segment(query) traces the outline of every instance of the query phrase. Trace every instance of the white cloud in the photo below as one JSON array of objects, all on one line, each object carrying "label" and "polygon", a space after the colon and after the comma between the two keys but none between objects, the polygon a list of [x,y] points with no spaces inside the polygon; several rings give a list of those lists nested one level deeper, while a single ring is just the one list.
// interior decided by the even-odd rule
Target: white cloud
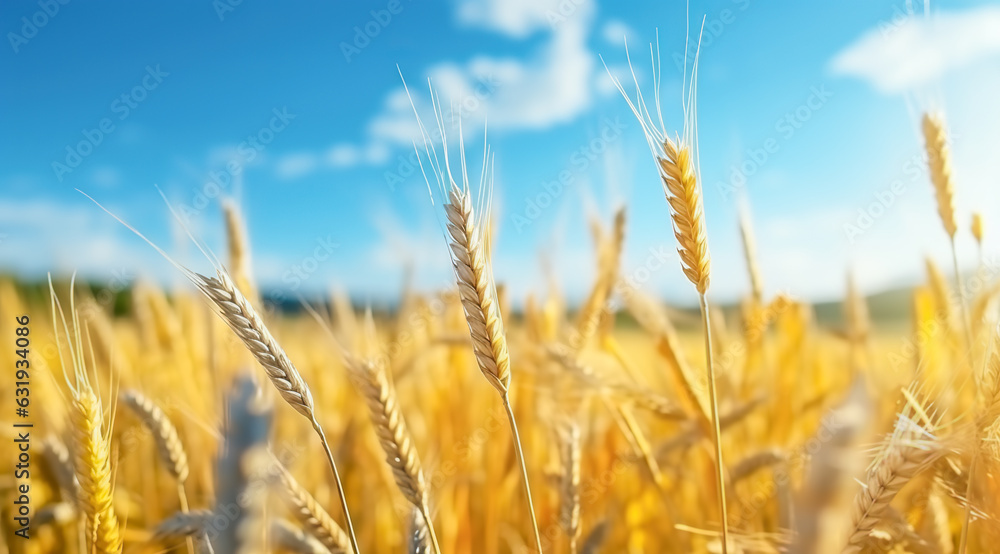
[{"label": "white cloud", "polygon": [[636,33],[630,27],[620,20],[609,20],[602,26],[601,33],[603,39],[610,44],[616,46],[624,46],[624,38],[629,37],[636,38]]},{"label": "white cloud", "polygon": [[[590,4],[580,4],[574,14],[552,28],[549,41],[540,46],[535,55],[525,61],[480,55],[463,64],[444,62],[428,68],[427,74],[442,102],[446,125],[456,127],[460,118],[465,136],[477,134],[488,119],[490,128],[512,130],[545,128],[571,120],[590,107],[592,100],[590,93],[595,61],[586,44],[591,18]],[[401,87],[388,94],[382,113],[373,119],[368,129],[371,141],[377,144],[392,144],[407,147],[420,136],[409,99]],[[410,88],[420,112],[427,105],[419,100],[428,94],[421,88]],[[520,15],[518,21],[530,19],[528,15]],[[535,16],[548,8],[539,7]],[[513,11],[523,8],[518,4]]]},{"label": "white cloud", "polygon": [[361,160],[361,152],[357,147],[351,144],[336,144],[327,151],[326,158],[326,162],[332,167],[349,167],[359,164]]},{"label": "white cloud", "polygon": [[312,172],[318,165],[317,157],[314,154],[306,152],[307,153],[299,153],[289,154],[281,157],[277,162],[276,172],[278,177],[285,180],[292,180]]},{"label": "white cloud", "polygon": [[1000,7],[986,6],[963,11],[935,13],[931,18],[911,18],[891,26],[884,24],[867,32],[860,38],[835,55],[829,65],[835,74],[853,76],[866,80],[881,92],[888,94],[904,92],[933,82],[952,70],[1000,55]]},{"label": "white cloud", "polygon": [[47,200],[0,199],[0,235],[6,236],[0,245],[0,268],[15,269],[27,277],[40,278],[50,271],[55,275],[66,275],[77,271],[84,277],[101,280],[120,279],[122,275],[132,276],[142,273],[144,268],[157,267],[164,268],[167,264],[158,258],[157,254],[138,239],[130,240],[130,233],[116,221],[81,196],[79,204],[63,205]]},{"label": "white cloud", "polygon": [[[516,38],[522,38],[532,31],[544,29],[550,36],[526,59],[479,54],[464,62],[443,61],[430,66],[425,72],[441,101],[448,135],[457,135],[459,120],[465,137],[480,136],[488,118],[490,129],[517,130],[546,128],[572,120],[590,107],[595,76],[595,57],[586,45],[593,18],[593,5],[585,0],[563,2],[544,0],[505,2],[498,0],[465,0],[459,3],[457,17],[461,23],[487,27]],[[323,157],[327,167],[338,168],[380,164],[389,159],[393,149],[412,150],[413,142],[423,143],[410,99],[401,85],[387,93],[382,108],[367,124],[364,139],[357,144],[339,143],[330,147]],[[428,92],[421,84],[426,79],[409,77],[410,90],[425,125],[433,125]]]},{"label": "white cloud", "polygon": [[588,0],[460,0],[457,7],[456,16],[460,23],[498,31],[516,38],[523,38],[532,32],[559,24],[574,16],[581,8],[588,9]]},{"label": "white cloud", "polygon": [[340,143],[332,146],[327,150],[324,160],[328,167],[335,168],[339,168],[350,167],[363,164],[370,165],[376,165],[384,162],[388,159],[389,151],[383,144],[370,144],[364,147],[360,147],[347,143]]}]

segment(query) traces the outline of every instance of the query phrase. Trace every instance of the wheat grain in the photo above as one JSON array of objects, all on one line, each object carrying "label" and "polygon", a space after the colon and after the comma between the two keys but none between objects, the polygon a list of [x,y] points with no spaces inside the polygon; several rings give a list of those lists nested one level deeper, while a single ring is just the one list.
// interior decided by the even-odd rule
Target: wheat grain
[{"label": "wheat grain", "polygon": [[597,241],[598,261],[598,270],[597,277],[591,291],[580,310],[575,327],[575,334],[569,342],[578,350],[584,348],[596,332],[601,320],[611,316],[607,309],[607,303],[617,280],[618,268],[623,250],[626,216],[625,207],[616,210],[611,238],[605,238],[602,233],[598,233]]},{"label": "wheat grain", "polygon": [[[926,113],[923,118],[922,124],[930,176],[935,192],[939,214],[950,241],[955,281],[957,287],[962,290],[962,284],[955,241],[956,229],[954,199],[954,186],[952,173],[950,149],[947,142],[947,132],[942,114]],[[971,354],[973,346],[972,335],[967,305],[965,299],[961,297],[960,301],[966,340],[966,349]]]},{"label": "wheat grain", "polygon": [[277,341],[272,336],[256,311],[223,269],[217,268],[217,278],[208,277],[186,270],[187,275],[215,306],[217,312],[239,338],[262,367],[281,397],[294,409],[310,421],[322,444],[333,472],[352,545],[355,552],[359,551],[339,473],[323,429],[316,417],[314,403],[310,389]]},{"label": "wheat grain", "polygon": [[579,428],[573,421],[567,421],[559,430],[559,437],[562,469],[559,491],[560,495],[560,509],[559,522],[570,541],[570,550],[573,554],[577,553],[577,544],[581,531],[580,478],[581,450]]},{"label": "wheat grain", "polygon": [[280,345],[271,334],[262,319],[247,299],[236,286],[226,271],[219,269],[215,277],[209,277],[192,272],[188,276],[201,291],[212,303],[223,320],[237,336],[262,367],[282,398],[295,410],[311,421],[315,420],[315,409],[311,391],[299,372]]},{"label": "wheat grain", "polygon": [[78,383],[79,389],[74,393],[71,416],[74,439],[74,465],[80,488],[79,495],[82,511],[87,515],[87,537],[100,552],[120,552],[122,543],[117,519],[112,502],[112,486],[110,454],[110,442],[103,429],[104,423],[101,402],[89,387]]},{"label": "wheat grain", "polygon": [[763,281],[761,272],[758,261],[756,241],[751,220],[749,208],[745,202],[741,205],[739,222],[741,242],[743,249],[744,258],[750,280],[752,296],[757,306],[761,306],[763,302]]},{"label": "wheat grain", "polygon": [[275,475],[281,485],[280,491],[282,496],[295,518],[305,529],[331,552],[335,554],[340,553],[350,554],[351,550],[350,542],[348,536],[319,503],[313,498],[311,494],[298,483],[287,469],[276,459],[273,464]]},{"label": "wheat grain", "polygon": [[[49,287],[53,323],[56,324],[56,344],[67,386],[71,392],[70,423],[73,439],[72,459],[77,481],[77,503],[86,520],[86,541],[90,547],[102,553],[119,553],[123,543],[113,502],[110,426],[106,429],[102,403],[91,386],[84,354],[82,333],[73,295],[75,282],[71,282],[70,314],[72,332],[68,324],[50,278]],[[63,355],[58,322],[61,322],[62,330],[67,340],[68,363]]]},{"label": "wheat grain", "polygon": [[[523,486],[529,510],[536,549],[541,554],[542,544],[529,483],[526,464],[509,392],[511,375],[507,338],[504,329],[491,262],[483,233],[483,228],[489,228],[489,212],[493,181],[493,157],[487,145],[484,150],[479,192],[481,200],[486,199],[485,210],[480,202],[479,212],[486,214],[485,222],[478,219],[473,208],[465,157],[464,139],[459,131],[459,144],[461,167],[460,186],[452,176],[442,110],[432,87],[432,103],[444,154],[444,165],[439,161],[434,139],[426,131],[413,102],[410,98],[421,134],[428,165],[438,188],[449,200],[443,205],[447,221],[446,232],[460,297],[478,365],[482,373],[500,394],[511,431],[515,452],[521,470]],[[418,160],[429,191],[432,187],[422,159],[418,154]],[[410,92],[403,81],[408,98]],[[435,194],[431,191],[432,203]]]},{"label": "wheat grain", "polygon": [[663,142],[663,156],[657,159],[674,227],[674,233],[678,243],[678,251],[681,258],[683,272],[696,288],[699,293],[703,295],[707,292],[710,281],[710,259],[700,185],[696,175],[691,146],[682,142],[678,143],[667,137]]},{"label": "wheat grain", "polygon": [[189,474],[188,459],[182,443],[179,438],[177,430],[167,416],[154,402],[137,391],[129,390],[120,395],[120,399],[140,420],[153,435],[159,456],[166,465],[171,474],[181,483],[185,482]]},{"label": "wheat grain", "polygon": [[447,229],[450,236],[453,265],[456,275],[460,294],[478,364],[485,377],[502,395],[506,395],[510,385],[510,362],[502,318],[499,313],[492,273],[489,269],[482,242],[481,229],[476,223],[469,192],[454,185],[449,190],[449,202],[444,206],[448,221]]},{"label": "wheat grain", "polygon": [[249,242],[245,225],[239,209],[235,202],[227,199],[222,205],[224,214],[228,249],[229,269],[236,285],[249,298],[257,298],[256,290],[251,277],[251,266]]},{"label": "wheat grain", "polygon": [[935,442],[935,437],[904,414],[898,419],[894,433],[887,442],[885,449],[869,470],[865,484],[855,499],[851,531],[843,552],[848,553],[860,552],[874,527],[884,518],[890,507],[890,503],[903,486],[927,467],[941,454]]},{"label": "wheat grain", "polygon": [[406,499],[415,508],[420,510],[426,521],[429,535],[435,552],[441,553],[430,515],[426,485],[419,458],[402,414],[393,388],[386,377],[385,368],[370,360],[362,360],[346,355],[349,370],[352,380],[366,401],[371,419],[381,446],[386,456],[386,460],[392,469],[395,482]]},{"label": "wheat grain", "polygon": [[272,546],[284,551],[300,554],[336,554],[336,551],[332,551],[314,537],[307,534],[286,520],[280,519],[272,519],[269,526]]},{"label": "wheat grain", "polygon": [[927,113],[923,116],[922,127],[925,143],[925,147],[928,157],[928,164],[931,180],[934,187],[938,210],[942,223],[949,237],[953,239],[957,229],[955,221],[954,194],[950,151],[947,141],[947,132],[944,121],[940,114]]}]

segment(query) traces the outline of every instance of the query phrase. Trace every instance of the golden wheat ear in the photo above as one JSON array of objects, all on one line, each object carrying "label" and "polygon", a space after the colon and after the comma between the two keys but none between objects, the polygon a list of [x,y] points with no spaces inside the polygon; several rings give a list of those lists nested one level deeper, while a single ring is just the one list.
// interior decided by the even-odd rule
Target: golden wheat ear
[{"label": "golden wheat ear", "polygon": [[[659,99],[659,56],[654,54],[651,46],[656,121],[646,105],[633,69],[632,75],[637,95],[634,102],[625,91],[619,80],[608,70],[609,75],[640,124],[657,169],[668,205],[683,272],[698,292],[705,346],[706,370],[715,450],[716,484],[721,532],[721,547],[723,554],[728,552],[729,538],[724,468],[712,341],[711,320],[707,297],[710,280],[710,260],[698,155],[697,106],[698,49],[695,52],[691,72],[691,80],[687,81],[687,50],[685,50],[682,102],[684,121],[682,136],[671,138],[665,131]],[[626,54],[631,71],[631,61],[626,44]]]},{"label": "golden wheat ear", "polygon": [[408,88],[406,92],[413,108],[424,144],[424,154],[414,145],[433,205],[436,187],[438,196],[444,197],[445,235],[449,249],[461,300],[479,368],[489,383],[498,391],[507,414],[516,455],[519,462],[537,551],[542,553],[542,543],[532,498],[524,456],[510,397],[511,373],[507,339],[500,310],[498,297],[484,231],[489,228],[493,181],[493,156],[484,135],[484,146],[477,201],[473,204],[462,131],[459,123],[459,181],[453,175],[448,154],[447,135],[439,99],[429,83],[432,105],[442,144],[443,161],[439,159],[434,141],[425,129]]},{"label": "golden wheat ear", "polygon": [[431,543],[436,554],[441,553],[432,521],[427,487],[420,459],[399,405],[394,389],[388,379],[385,366],[374,361],[358,359],[352,356],[345,356],[352,381],[367,403],[371,420],[380,444],[386,456],[386,461],[392,469],[394,479],[400,491],[413,508],[419,510],[424,518]]},{"label": "golden wheat ear", "polygon": [[257,299],[257,292],[252,276],[249,239],[245,222],[237,203],[232,200],[224,200],[223,209],[226,230],[229,267],[235,282],[248,298]]},{"label": "golden wheat ear", "polygon": [[928,112],[922,118],[922,131],[924,136],[930,176],[934,189],[940,218],[948,236],[954,239],[957,229],[955,218],[954,189],[950,149],[947,142],[948,136],[942,114]]},{"label": "golden wheat ear", "polygon": [[296,520],[303,526],[310,535],[321,543],[330,553],[352,553],[348,536],[311,494],[297,482],[291,474],[277,459],[273,459],[277,480],[280,485],[280,495],[288,506]]},{"label": "golden wheat ear", "polygon": [[890,509],[890,504],[902,487],[930,465],[944,453],[932,429],[916,422],[913,418],[912,410],[905,410],[898,417],[893,433],[886,441],[882,451],[870,468],[865,482],[855,499],[851,531],[843,553],[861,552],[868,543],[876,524],[885,519]]},{"label": "golden wheat ear", "polygon": [[[955,282],[959,290],[963,288],[956,247],[956,238],[957,226],[955,216],[954,195],[955,191],[950,150],[948,142],[948,133],[943,114],[929,112],[924,114],[922,121],[922,131],[924,136],[930,177],[934,188],[939,215],[950,242]],[[974,344],[967,302],[963,294],[959,296],[967,351],[972,355]]]},{"label": "golden wheat ear", "polygon": [[[85,516],[86,542],[89,548],[102,552],[120,553],[123,543],[119,522],[113,504],[113,473],[111,447],[113,421],[106,422],[100,396],[94,391],[89,379],[82,331],[76,310],[73,289],[75,285],[75,275],[70,285],[70,327],[49,275],[49,288],[51,300],[52,319],[56,327],[55,331],[57,350],[71,398],[70,418],[73,440],[72,459],[77,481],[77,507]],[[67,371],[67,364],[60,339],[60,322],[67,341],[66,348],[72,368],[72,379]]]}]

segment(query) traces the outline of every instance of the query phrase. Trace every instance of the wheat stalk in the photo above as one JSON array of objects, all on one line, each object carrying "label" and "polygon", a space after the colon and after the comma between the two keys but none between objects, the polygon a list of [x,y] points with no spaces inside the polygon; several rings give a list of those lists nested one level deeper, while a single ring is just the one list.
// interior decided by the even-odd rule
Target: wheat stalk
[{"label": "wheat stalk", "polygon": [[163,411],[151,400],[137,391],[130,390],[120,394],[120,399],[139,419],[146,428],[152,433],[158,454],[171,474],[181,483],[185,482],[189,474],[188,459],[175,427]]},{"label": "wheat stalk", "polygon": [[282,519],[272,519],[269,526],[272,545],[284,551],[300,554],[331,554],[331,550],[315,538],[299,529],[289,522]]},{"label": "wheat stalk", "polygon": [[575,330],[575,334],[570,342],[577,350],[584,348],[596,332],[602,319],[607,314],[607,302],[611,295],[614,286],[617,280],[618,268],[623,250],[625,235],[626,212],[624,207],[620,207],[615,213],[611,238],[605,238],[602,233],[597,233],[598,267],[597,277],[588,297],[582,306],[578,315]]},{"label": "wheat stalk", "polygon": [[[333,474],[352,546],[356,553],[360,554],[341,479],[325,432],[316,415],[314,403],[310,389],[280,345],[273,337],[251,303],[235,284],[226,270],[195,241],[198,246],[212,262],[216,272],[216,277],[209,277],[190,270],[175,261],[160,248],[136,229],[89,197],[85,195],[106,212],[146,242],[186,276],[206,297],[213,305],[216,312],[237,336],[261,366],[281,397],[295,410],[309,420],[323,447]],[[172,213],[180,220],[168,203]]]},{"label": "wheat stalk", "polygon": [[756,241],[751,220],[749,208],[745,202],[741,205],[739,222],[741,241],[745,261],[750,281],[752,297],[758,307],[762,305],[763,301],[763,280],[759,265],[757,251]]},{"label": "wheat stalk", "polygon": [[[541,554],[542,544],[532,499],[525,460],[509,393],[511,373],[507,340],[501,315],[494,278],[483,230],[490,227],[488,216],[482,221],[477,218],[472,202],[465,156],[463,136],[459,132],[459,145],[461,168],[461,186],[455,181],[450,165],[443,113],[436,95],[431,87],[432,104],[444,155],[443,165],[438,158],[435,141],[426,130],[410,97],[423,141],[427,167],[418,150],[418,160],[433,201],[435,195],[431,189],[431,180],[427,175],[429,169],[439,191],[449,199],[443,204],[447,221],[446,232],[460,297],[478,365],[482,373],[500,395],[510,427],[516,455],[519,462],[524,490],[528,505],[536,549]],[[487,145],[484,149],[480,182],[480,201],[486,199],[485,207],[481,204],[478,211],[489,215],[493,178],[493,157]],[[404,82],[404,87],[409,98],[409,91]]]},{"label": "wheat stalk", "polygon": [[226,230],[229,263],[228,266],[239,289],[243,291],[250,298],[257,298],[256,290],[251,277],[251,266],[249,242],[245,225],[238,207],[231,199],[223,202],[223,208]]},{"label": "wheat stalk", "polygon": [[560,513],[559,518],[560,524],[570,540],[570,550],[572,554],[577,554],[577,545],[581,531],[580,485],[581,442],[579,426],[568,420],[559,431],[559,438],[562,468],[559,491],[560,495]]},{"label": "wheat stalk", "polygon": [[[154,402],[137,391],[129,390],[120,395],[121,400],[139,419],[146,428],[152,433],[159,457],[167,465],[167,469],[177,481],[177,489],[181,512],[188,512],[188,501],[184,485],[189,473],[188,459],[184,448],[179,438],[177,430],[167,416]],[[194,550],[193,542],[188,538],[188,548],[190,552]]]},{"label": "wheat stalk", "polygon": [[314,403],[310,389],[278,343],[270,333],[256,311],[235,285],[226,272],[220,268],[215,279],[192,272],[188,275],[197,286],[217,308],[217,312],[240,339],[262,367],[281,397],[294,409],[309,420],[322,443],[334,475],[352,546],[356,552],[360,552],[354,532],[341,479],[324,431],[316,416]]},{"label": "wheat stalk", "polygon": [[[86,539],[91,548],[101,553],[117,553],[122,550],[123,542],[113,504],[112,470],[111,463],[111,423],[106,430],[101,400],[95,393],[89,381],[88,370],[83,351],[83,339],[73,293],[75,278],[71,283],[70,318],[72,322],[72,333],[49,277],[49,287],[51,299],[52,319],[56,326],[56,345],[66,383],[71,395],[70,420],[73,439],[72,459],[77,481],[77,503],[86,520]],[[58,321],[67,339],[69,364],[64,360]],[[67,369],[68,365],[72,367],[72,380]]]},{"label": "wheat stalk", "polygon": [[925,147],[928,158],[928,164],[931,181],[934,187],[939,215],[946,232],[950,238],[954,239],[957,228],[955,220],[954,194],[954,186],[952,174],[950,149],[947,142],[947,131],[941,114],[927,113],[922,118],[922,129],[925,141]]},{"label": "wheat stalk", "polygon": [[405,498],[415,508],[419,510],[425,519],[430,540],[436,553],[441,553],[430,514],[428,496],[423,472],[417,452],[402,414],[393,388],[387,379],[384,367],[370,360],[361,360],[350,356],[346,356],[352,380],[365,399],[369,409],[369,413],[380,444],[386,456],[386,460],[392,469],[395,482]]},{"label": "wheat stalk", "polygon": [[[683,272],[698,292],[703,326],[708,387],[708,399],[715,450],[716,484],[722,533],[721,540],[723,554],[728,550],[729,539],[722,448],[709,310],[706,296],[710,281],[710,259],[700,180],[698,174],[696,106],[695,101],[695,84],[697,80],[698,63],[696,53],[689,91],[683,103],[686,120],[683,138],[671,139],[664,131],[660,114],[659,89],[655,89],[654,100],[660,128],[653,121],[640,92],[634,104],[616,77],[610,76],[641,125],[660,175],[663,190],[667,200]],[[654,60],[654,81],[658,82],[659,64]],[[685,380],[693,397],[690,379]]]},{"label": "wheat stalk", "polygon": [[[943,117],[939,114],[927,112],[923,117],[922,124],[930,176],[935,192],[939,215],[950,241],[954,273],[957,289],[963,290],[955,242],[956,229],[954,199],[954,185],[952,171],[950,149],[947,142],[948,134]],[[966,339],[966,347],[971,357],[973,344],[967,304],[963,294],[960,302]]]},{"label": "wheat stalk", "polygon": [[449,202],[445,204],[445,211],[448,221],[447,230],[451,240],[451,252],[462,303],[480,370],[490,383],[505,397],[508,393],[511,379],[509,355],[502,319],[499,312],[492,276],[484,251],[480,228],[477,226],[469,192],[454,185],[449,191]]},{"label": "wheat stalk", "polygon": [[335,554],[351,552],[350,542],[347,535],[319,503],[314,499],[310,493],[301,486],[284,466],[275,460],[274,464],[276,476],[281,485],[281,495],[291,510],[294,517],[305,529],[331,552]]},{"label": "wheat stalk", "polygon": [[473,347],[481,372],[500,394],[508,419],[517,456],[520,463],[525,493],[528,501],[537,552],[542,553],[541,540],[535,515],[521,443],[509,395],[511,375],[507,343],[502,320],[498,308],[492,272],[484,252],[480,226],[477,226],[468,189],[462,189],[453,183],[449,191],[449,201],[445,206],[448,223],[447,227],[451,240],[451,253],[463,307],[473,343]]},{"label": "wheat stalk", "polygon": [[891,502],[902,487],[932,463],[942,453],[935,442],[935,437],[905,414],[900,414],[893,434],[887,442],[885,449],[869,470],[865,484],[855,499],[851,530],[844,553],[852,553],[861,552],[876,524],[883,520],[889,511]]},{"label": "wheat stalk", "polygon": [[71,418],[75,444],[74,457],[77,479],[80,484],[80,503],[87,520],[87,537],[99,552],[120,552],[122,544],[117,517],[112,503],[112,473],[110,459],[110,442],[103,430],[104,424],[101,402],[88,385],[78,383],[79,388],[73,395]]}]

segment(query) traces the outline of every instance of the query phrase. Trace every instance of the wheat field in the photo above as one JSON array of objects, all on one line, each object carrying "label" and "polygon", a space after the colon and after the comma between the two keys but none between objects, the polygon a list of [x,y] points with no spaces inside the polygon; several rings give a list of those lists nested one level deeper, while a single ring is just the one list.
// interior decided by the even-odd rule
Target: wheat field
[{"label": "wheat field", "polygon": [[[628,244],[628,206],[593,224],[594,280],[586,302],[573,307],[554,290],[546,296],[511,299],[492,273],[489,170],[476,182],[426,148],[428,180],[447,228],[442,246],[451,252],[456,286],[427,295],[404,289],[398,307],[374,312],[340,294],[300,307],[277,309],[258,290],[247,260],[251,251],[236,205],[226,205],[228,257],[203,273],[175,264],[194,286],[167,288],[145,282],[115,293],[62,277],[41,285],[0,280],[0,338],[31,337],[23,365],[30,375],[30,541],[15,540],[20,480],[8,464],[0,474],[4,552],[423,552],[672,553],[707,552],[994,552],[1000,539],[996,443],[1000,420],[1000,352],[996,346],[998,280],[985,262],[974,274],[961,273],[955,260],[927,260],[928,279],[911,291],[908,325],[879,325],[848,275],[836,325],[818,322],[812,305],[787,294],[765,295],[751,223],[741,221],[747,277],[743,302],[726,308],[710,302],[711,270],[693,119],[677,130],[658,128],[643,100],[622,90],[645,132],[667,201],[662,209],[671,222],[695,311],[669,307],[623,281],[621,258]],[[931,179],[925,191],[937,199],[939,214],[927,214],[927,225],[941,225],[954,246],[956,234],[985,239],[981,217],[955,213],[946,124],[936,113],[922,119]],[[4,409],[0,458],[19,459],[13,416]],[[3,379],[0,388],[5,408],[19,396],[13,379]]]}]

